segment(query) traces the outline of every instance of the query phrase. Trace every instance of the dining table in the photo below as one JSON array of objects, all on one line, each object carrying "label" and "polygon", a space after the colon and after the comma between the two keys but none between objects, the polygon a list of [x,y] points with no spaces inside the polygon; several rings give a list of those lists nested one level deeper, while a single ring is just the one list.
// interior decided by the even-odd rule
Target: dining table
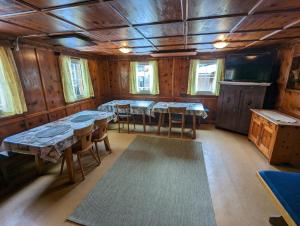
[{"label": "dining table", "polygon": [[129,104],[130,106],[130,113],[134,115],[140,115],[142,116],[143,124],[143,129],[145,133],[146,131],[146,115],[148,116],[150,121],[151,121],[152,112],[152,108],[155,103],[154,101],[138,100],[113,100],[109,102],[103,104],[98,107],[98,111],[101,111],[112,112],[116,113],[117,109],[116,106],[119,105],[125,105]]},{"label": "dining table", "polygon": [[43,160],[49,161],[54,163],[58,162],[62,155],[65,156],[69,178],[71,182],[75,182],[75,176],[73,164],[72,146],[77,142],[77,138],[74,135],[74,130],[77,129],[83,128],[94,123],[95,120],[107,119],[107,121],[115,120],[115,114],[111,112],[103,112],[87,110],[79,112],[49,123],[40,126],[5,138],[2,143],[2,148],[8,151],[24,154],[33,155],[35,156],[35,162],[39,173],[41,173]]},{"label": "dining table", "polygon": [[178,107],[178,108],[185,107],[186,109],[186,115],[191,115],[193,119],[192,128],[193,133],[191,138],[195,139],[196,137],[196,117],[199,116],[203,118],[203,119],[207,118],[207,112],[206,112],[202,103],[173,102],[158,102],[152,106],[152,113],[159,113],[159,117],[158,124],[157,133],[160,134],[160,131],[162,124],[164,114],[168,113],[168,108],[171,107],[175,108]]}]

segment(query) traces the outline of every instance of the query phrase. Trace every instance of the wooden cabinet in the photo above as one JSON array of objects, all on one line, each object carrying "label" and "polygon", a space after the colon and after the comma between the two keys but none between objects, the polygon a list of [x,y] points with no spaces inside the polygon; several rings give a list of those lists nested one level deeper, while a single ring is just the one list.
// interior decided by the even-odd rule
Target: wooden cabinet
[{"label": "wooden cabinet", "polygon": [[294,123],[289,123],[275,120],[265,115],[265,112],[275,112],[276,114],[280,113],[275,111],[263,110],[252,110],[252,114],[248,137],[258,148],[267,158],[271,164],[289,163],[295,166],[300,166],[300,121],[296,118]]},{"label": "wooden cabinet", "polygon": [[226,129],[238,132],[243,134],[247,134],[249,129],[250,122],[251,116],[250,108],[262,108],[263,106],[266,90],[266,86],[270,84],[250,83],[226,82],[221,83],[220,95],[218,99],[218,107],[216,125],[217,127]]}]

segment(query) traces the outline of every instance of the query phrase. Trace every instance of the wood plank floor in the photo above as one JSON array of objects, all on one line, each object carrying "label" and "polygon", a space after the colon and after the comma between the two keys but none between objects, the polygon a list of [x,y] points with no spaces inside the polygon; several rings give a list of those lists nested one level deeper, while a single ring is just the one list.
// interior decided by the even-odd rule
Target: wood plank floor
[{"label": "wood plank floor", "polygon": [[[256,171],[262,169],[274,169],[258,151],[253,144],[248,141],[247,137],[226,131],[216,129],[210,125],[204,125],[197,132],[197,140],[202,142],[214,209],[218,226],[265,226],[270,225],[267,218],[272,215],[278,215],[278,213],[267,196],[255,175]],[[66,184],[67,178],[66,170],[63,176],[59,176],[59,164],[43,175],[30,182],[17,191],[6,197],[0,200],[0,213],[1,225],[9,226],[18,225],[74,225],[70,222],[65,222],[66,218],[94,186],[97,182],[114,163],[134,138],[137,134],[118,133],[114,130],[110,132],[110,139],[113,152],[110,156],[103,153],[102,164],[96,168],[92,160],[88,156],[85,160],[85,165],[88,171],[85,181],[70,185]],[[167,131],[165,129],[162,133],[166,135]],[[154,132],[155,127],[149,129]]]}]

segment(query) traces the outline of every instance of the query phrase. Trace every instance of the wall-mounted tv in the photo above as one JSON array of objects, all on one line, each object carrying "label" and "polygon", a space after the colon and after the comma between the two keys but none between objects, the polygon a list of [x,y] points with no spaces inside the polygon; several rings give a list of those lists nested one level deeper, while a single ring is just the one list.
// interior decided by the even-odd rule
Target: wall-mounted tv
[{"label": "wall-mounted tv", "polygon": [[225,60],[225,81],[253,82],[271,82],[272,78],[273,61],[273,57],[271,53],[265,53],[263,54],[250,54],[246,55],[238,54],[228,55]]}]

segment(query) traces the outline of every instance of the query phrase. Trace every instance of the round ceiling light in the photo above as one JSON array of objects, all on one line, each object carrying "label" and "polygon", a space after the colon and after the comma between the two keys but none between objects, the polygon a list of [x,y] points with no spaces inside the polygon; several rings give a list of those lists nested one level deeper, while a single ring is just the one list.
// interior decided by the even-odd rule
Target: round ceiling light
[{"label": "round ceiling light", "polygon": [[132,49],[127,47],[123,47],[119,48],[119,51],[123,53],[128,53],[132,51]]},{"label": "round ceiling light", "polygon": [[224,48],[229,45],[229,43],[225,41],[219,41],[217,42],[216,42],[213,44],[215,48],[220,49]]}]

